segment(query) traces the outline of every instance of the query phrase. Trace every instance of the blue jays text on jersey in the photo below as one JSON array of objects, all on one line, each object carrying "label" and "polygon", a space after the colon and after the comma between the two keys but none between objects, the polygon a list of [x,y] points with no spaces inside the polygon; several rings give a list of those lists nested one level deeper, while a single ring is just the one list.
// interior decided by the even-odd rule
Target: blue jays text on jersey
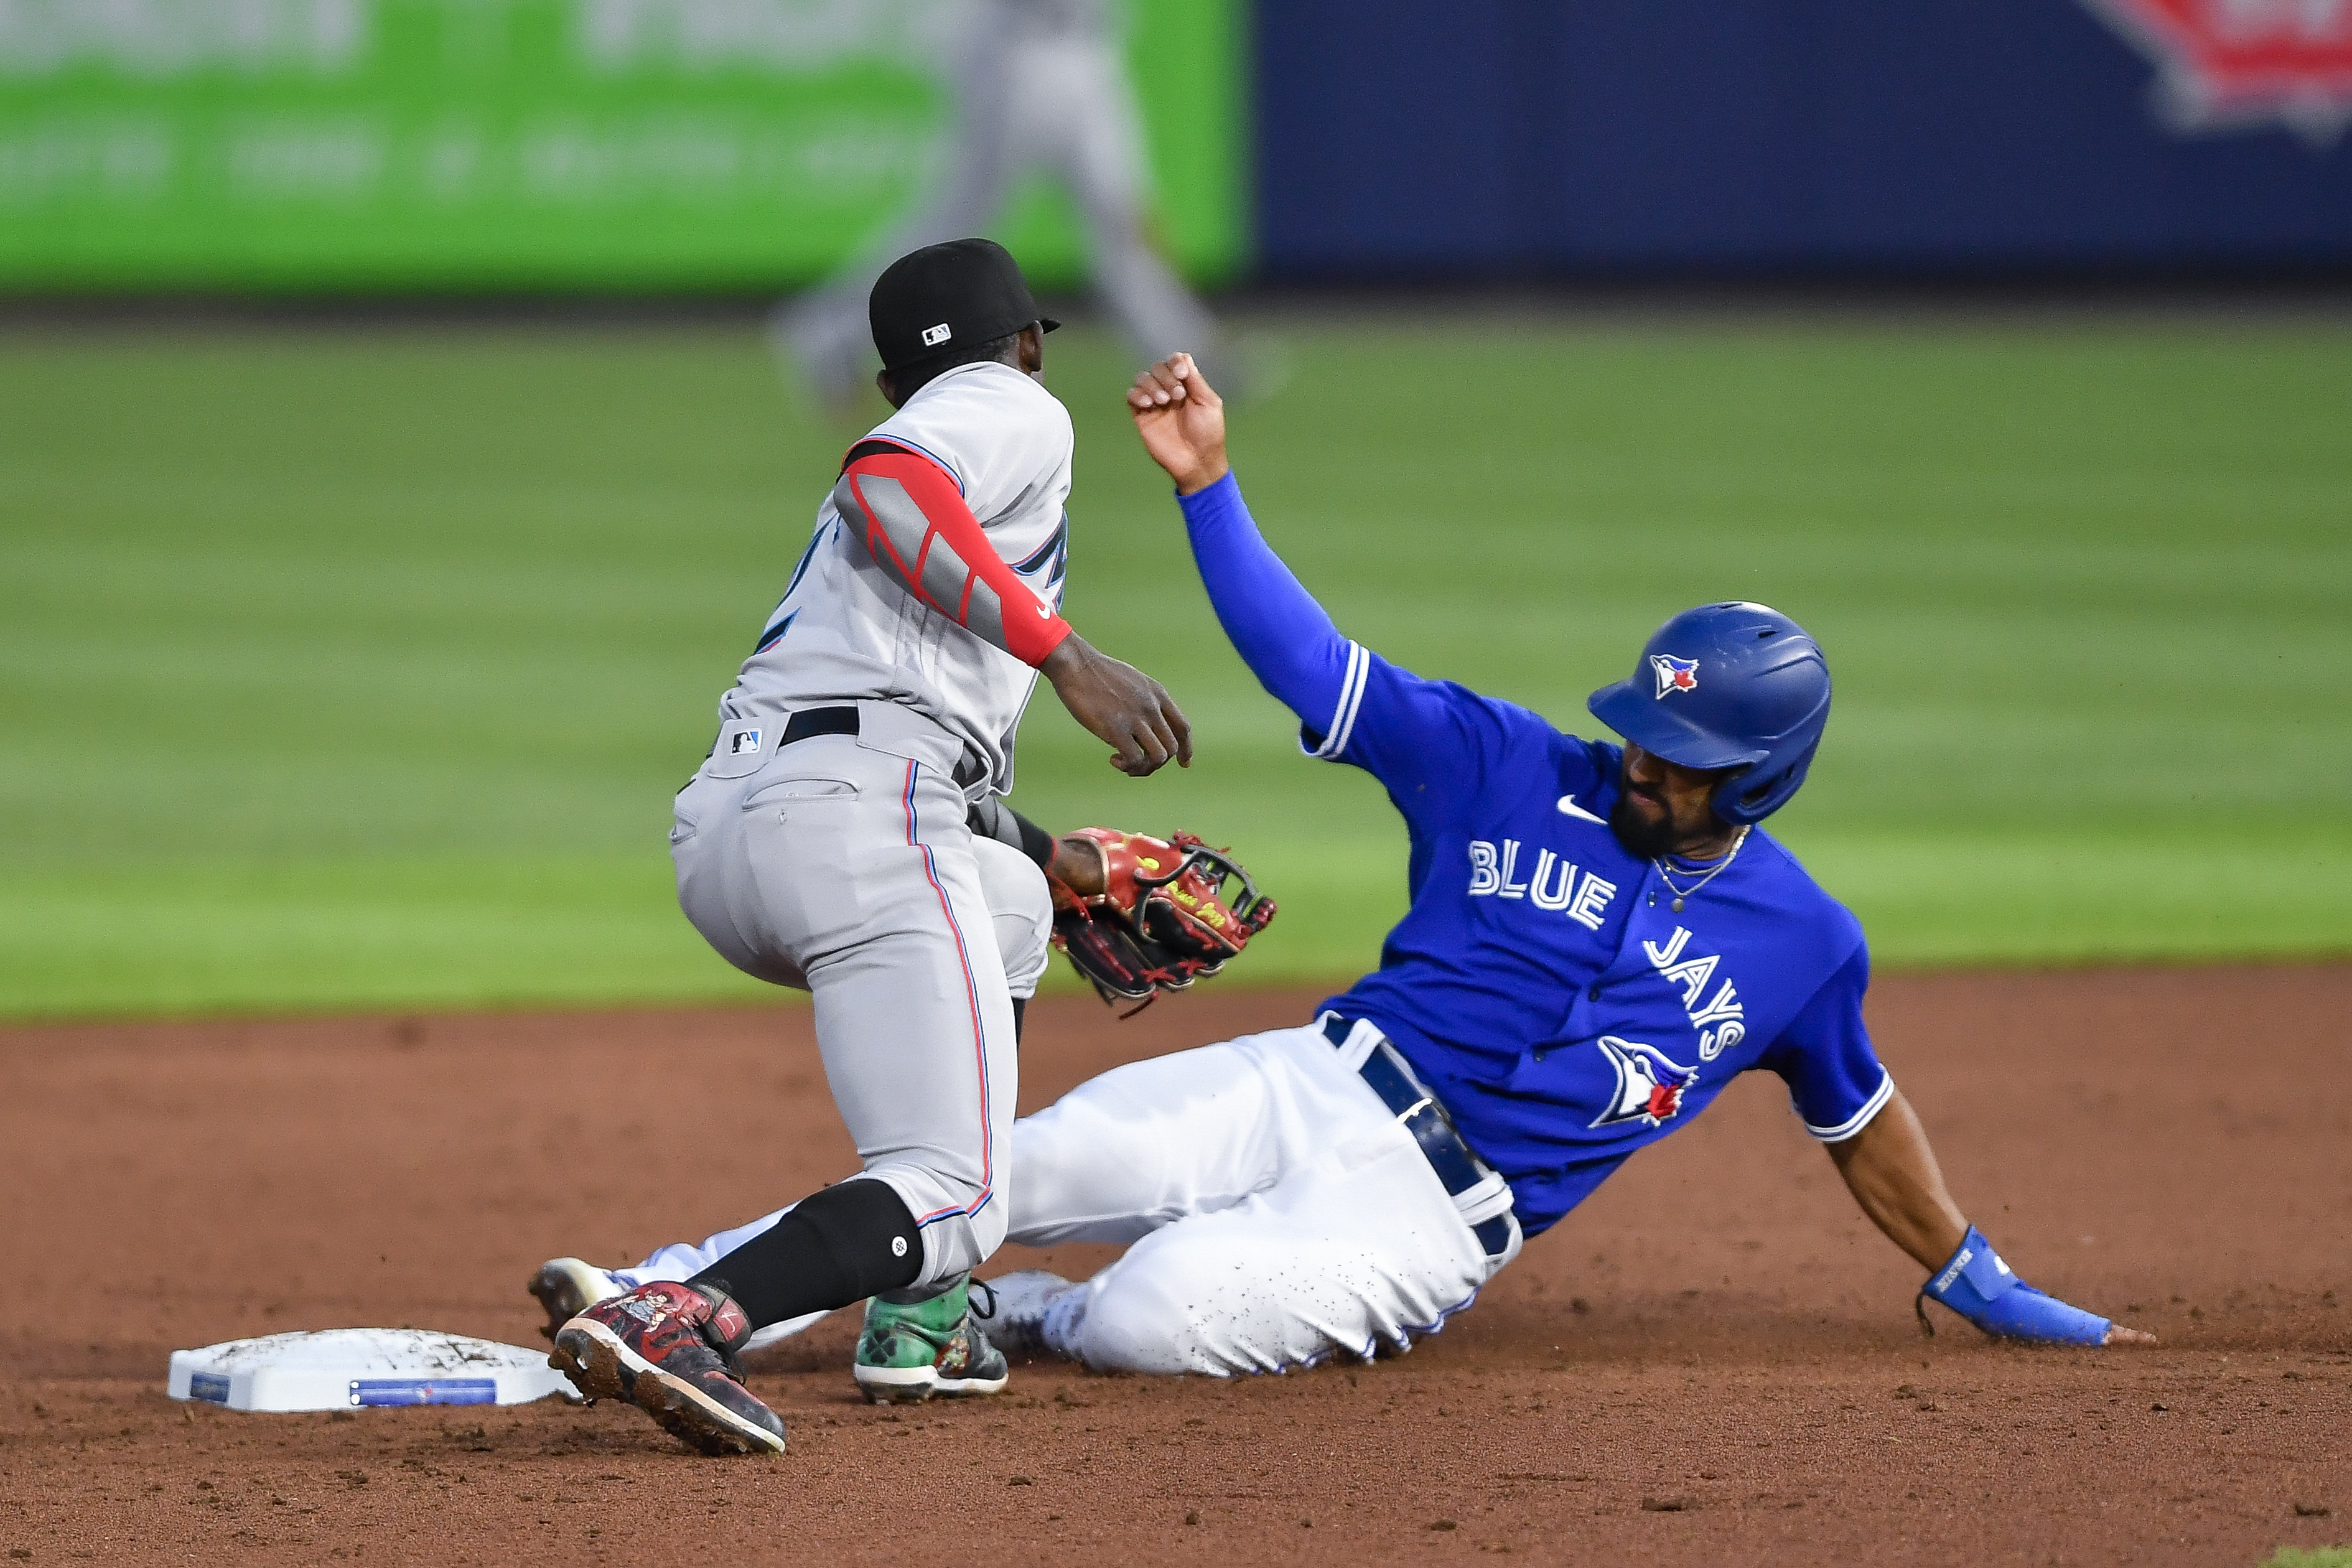
[{"label": "blue jays text on jersey", "polygon": [[[1408,826],[1410,910],[1384,942],[1380,968],[1325,1005],[1379,1026],[1446,1104],[1466,1142],[1510,1181],[1521,1225],[1530,1236],[1553,1224],[1635,1151],[1698,1114],[1737,1073],[1759,1067],[1779,1073],[1812,1136],[1832,1142],[1858,1132],[1893,1092],[1862,1020],[1869,963],[1860,925],[1760,826],[1680,913],[1654,863],[1627,852],[1606,823],[1619,793],[1620,747],[1566,735],[1528,709],[1411,674],[1344,637],[1259,536],[1231,476],[1181,501],[1202,577],[1227,635],[1269,690],[1299,715],[1309,754],[1360,766],[1381,780]],[[1660,698],[1689,688],[1693,668],[1659,668]]]}]

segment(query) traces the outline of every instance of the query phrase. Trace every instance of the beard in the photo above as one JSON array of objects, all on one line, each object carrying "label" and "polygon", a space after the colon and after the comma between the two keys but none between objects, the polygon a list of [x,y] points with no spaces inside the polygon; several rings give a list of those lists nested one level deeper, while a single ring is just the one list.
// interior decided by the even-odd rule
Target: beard
[{"label": "beard", "polygon": [[1609,825],[1615,837],[1629,853],[1642,859],[1656,859],[1672,853],[1686,836],[1680,832],[1672,819],[1671,812],[1663,810],[1654,819],[1633,810],[1634,794],[1621,785],[1620,796],[1612,807]]}]

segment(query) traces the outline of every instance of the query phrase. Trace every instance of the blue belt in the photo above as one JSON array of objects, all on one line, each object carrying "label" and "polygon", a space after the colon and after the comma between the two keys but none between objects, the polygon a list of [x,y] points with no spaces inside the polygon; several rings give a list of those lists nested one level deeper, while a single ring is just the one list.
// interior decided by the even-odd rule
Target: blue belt
[{"label": "blue belt", "polygon": [[[1416,1085],[1385,1038],[1366,1058],[1360,1074],[1413,1138],[1449,1195],[1457,1195],[1483,1183],[1486,1173],[1456,1130],[1441,1101]],[[1509,1247],[1510,1223],[1508,1211],[1471,1228],[1488,1257],[1501,1256]],[[1334,1047],[1345,1047],[1355,1021],[1334,1015],[1323,1023],[1323,1031]]]}]

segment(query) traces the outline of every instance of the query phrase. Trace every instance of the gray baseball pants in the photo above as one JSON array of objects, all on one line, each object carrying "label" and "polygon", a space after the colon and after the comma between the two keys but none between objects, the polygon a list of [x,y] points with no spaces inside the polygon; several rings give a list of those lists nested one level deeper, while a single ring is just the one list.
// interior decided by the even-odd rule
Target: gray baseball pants
[{"label": "gray baseball pants", "polygon": [[952,779],[962,746],[928,720],[897,704],[861,701],[858,735],[820,735],[782,747],[782,721],[728,721],[712,756],[677,797],[671,837],[681,909],[716,951],[747,974],[812,993],[818,1045],[830,1088],[869,1177],[890,1184],[918,1221],[925,1243],[919,1285],[971,1269],[992,1255],[1006,1235],[1008,1139],[1016,1095],[1016,1048],[1004,944],[1020,953],[1027,994],[1043,966],[1051,907],[1042,872],[1015,851],[968,833],[965,798]]}]

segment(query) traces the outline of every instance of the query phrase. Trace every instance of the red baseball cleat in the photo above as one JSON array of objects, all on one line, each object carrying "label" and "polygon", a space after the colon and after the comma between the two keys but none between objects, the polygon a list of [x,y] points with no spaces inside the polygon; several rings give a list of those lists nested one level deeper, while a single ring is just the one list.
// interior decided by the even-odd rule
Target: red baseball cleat
[{"label": "red baseball cleat", "polygon": [[740,1308],[728,1296],[679,1282],[660,1280],[597,1303],[568,1321],[555,1335],[556,1349],[548,1361],[588,1397],[624,1399],[645,1410],[672,1435],[705,1454],[782,1454],[786,1446],[784,1423],[743,1385],[733,1351],[750,1337],[750,1325]]}]

